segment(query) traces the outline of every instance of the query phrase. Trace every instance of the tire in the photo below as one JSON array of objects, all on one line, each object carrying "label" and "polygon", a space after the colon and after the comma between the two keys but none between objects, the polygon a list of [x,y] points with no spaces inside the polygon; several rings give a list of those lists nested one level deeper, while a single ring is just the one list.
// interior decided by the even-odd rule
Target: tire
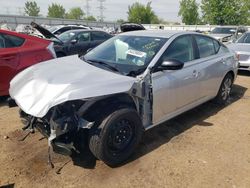
[{"label": "tire", "polygon": [[233,82],[233,78],[232,74],[228,73],[224,78],[221,84],[220,88],[216,97],[214,101],[216,101],[214,102],[220,105],[225,105],[227,102],[229,98],[232,88]]},{"label": "tire", "polygon": [[89,147],[94,156],[108,165],[114,167],[119,165],[127,160],[131,155],[135,149],[138,145],[141,139],[143,131],[143,128],[141,120],[137,112],[130,108],[122,108],[124,109],[119,109],[113,112],[106,117],[98,126],[94,127],[90,130],[89,137]]}]

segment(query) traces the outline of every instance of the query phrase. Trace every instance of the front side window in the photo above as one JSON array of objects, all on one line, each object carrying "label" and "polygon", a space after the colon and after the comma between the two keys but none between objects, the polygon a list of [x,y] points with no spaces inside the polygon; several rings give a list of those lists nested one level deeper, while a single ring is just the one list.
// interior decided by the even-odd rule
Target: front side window
[{"label": "front side window", "polygon": [[92,50],[84,56],[85,60],[92,62],[104,62],[119,69],[120,72],[127,75],[132,71],[145,70],[146,68],[153,58],[163,46],[167,40],[166,38],[155,37],[137,36],[121,35],[112,38],[98,46]]},{"label": "front side window", "polygon": [[90,37],[90,33],[88,32],[85,32],[78,34],[77,38],[76,38],[78,42],[85,42],[89,41]]},{"label": "front side window", "polygon": [[67,42],[73,38],[76,34],[77,33],[71,32],[67,32],[63,33],[57,37],[63,42]]},{"label": "front side window", "polygon": [[163,61],[170,59],[174,59],[183,62],[183,63],[194,60],[195,59],[192,38],[191,36],[182,36],[173,41],[164,53],[162,57],[162,61]]},{"label": "front side window", "polygon": [[[200,57],[200,58],[204,58],[215,54],[220,50],[218,50],[219,46],[215,47],[213,42],[214,40],[208,37],[202,36],[195,36],[195,39],[197,43],[199,51]],[[218,51],[216,53],[216,47]]]}]

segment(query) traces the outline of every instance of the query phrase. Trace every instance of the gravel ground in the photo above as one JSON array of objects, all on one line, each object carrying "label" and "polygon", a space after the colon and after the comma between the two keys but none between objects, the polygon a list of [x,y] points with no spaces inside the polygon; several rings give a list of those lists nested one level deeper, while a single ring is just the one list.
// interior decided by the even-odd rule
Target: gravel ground
[{"label": "gravel ground", "polygon": [[202,105],[176,118],[146,132],[140,146],[128,162],[120,167],[116,168],[110,168],[100,161],[96,161],[91,154],[87,152],[82,158],[76,158],[72,161],[69,157],[53,154],[52,159],[55,166],[53,170],[47,163],[47,140],[42,138],[41,134],[37,132],[29,136],[23,141],[18,141],[26,134],[21,129],[21,123],[18,116],[18,108],[13,108],[9,109],[4,102],[0,102],[0,186],[9,185],[16,187],[100,187],[105,188],[120,187],[169,187],[173,188],[178,187],[194,187],[201,188],[205,187],[246,188],[250,188],[250,77],[250,73],[241,73],[238,77],[233,89],[229,104],[225,107],[219,107],[210,102]]}]

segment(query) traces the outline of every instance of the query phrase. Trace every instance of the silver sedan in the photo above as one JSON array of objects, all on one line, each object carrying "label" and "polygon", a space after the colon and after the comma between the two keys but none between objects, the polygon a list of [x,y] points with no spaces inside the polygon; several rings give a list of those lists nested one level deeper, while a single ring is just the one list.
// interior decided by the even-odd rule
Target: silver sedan
[{"label": "silver sedan", "polygon": [[228,99],[232,86],[237,74],[238,62],[235,54],[215,39],[201,34],[189,32],[145,31],[138,31],[125,33],[115,36],[87,53],[84,57],[70,56],[49,61],[30,67],[19,74],[11,81],[10,94],[22,110],[21,116],[28,121],[26,128],[36,128],[48,137],[49,145],[55,152],[70,155],[73,150],[80,151],[81,139],[76,139],[80,135],[89,139],[87,143],[90,149],[95,156],[109,165],[114,166],[124,162],[133,153],[141,138],[143,131],[153,127],[201,104],[212,99],[221,104],[225,103]]},{"label": "silver sedan", "polygon": [[234,51],[238,54],[239,60],[239,69],[242,70],[246,70],[250,71],[250,32],[248,32],[243,35],[236,41],[235,42],[228,45],[229,49],[233,50]]}]

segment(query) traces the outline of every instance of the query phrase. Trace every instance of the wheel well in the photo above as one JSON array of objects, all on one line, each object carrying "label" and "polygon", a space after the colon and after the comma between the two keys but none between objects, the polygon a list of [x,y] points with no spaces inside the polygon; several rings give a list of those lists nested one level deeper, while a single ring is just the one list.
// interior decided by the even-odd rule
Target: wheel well
[{"label": "wheel well", "polygon": [[94,121],[98,118],[100,117],[101,118],[106,115],[118,109],[125,107],[128,107],[137,110],[136,105],[132,97],[128,94],[124,93],[125,94],[118,94],[109,96],[103,99],[101,99],[97,101],[92,105],[88,108],[88,109],[83,115],[83,117],[89,121]]},{"label": "wheel well", "polygon": [[57,57],[61,57],[66,56],[66,53],[65,53],[61,51],[57,52],[56,53]]},{"label": "wheel well", "polygon": [[233,70],[229,71],[226,75],[230,74],[233,78],[233,81],[235,79],[235,75],[233,71],[231,71]]}]

